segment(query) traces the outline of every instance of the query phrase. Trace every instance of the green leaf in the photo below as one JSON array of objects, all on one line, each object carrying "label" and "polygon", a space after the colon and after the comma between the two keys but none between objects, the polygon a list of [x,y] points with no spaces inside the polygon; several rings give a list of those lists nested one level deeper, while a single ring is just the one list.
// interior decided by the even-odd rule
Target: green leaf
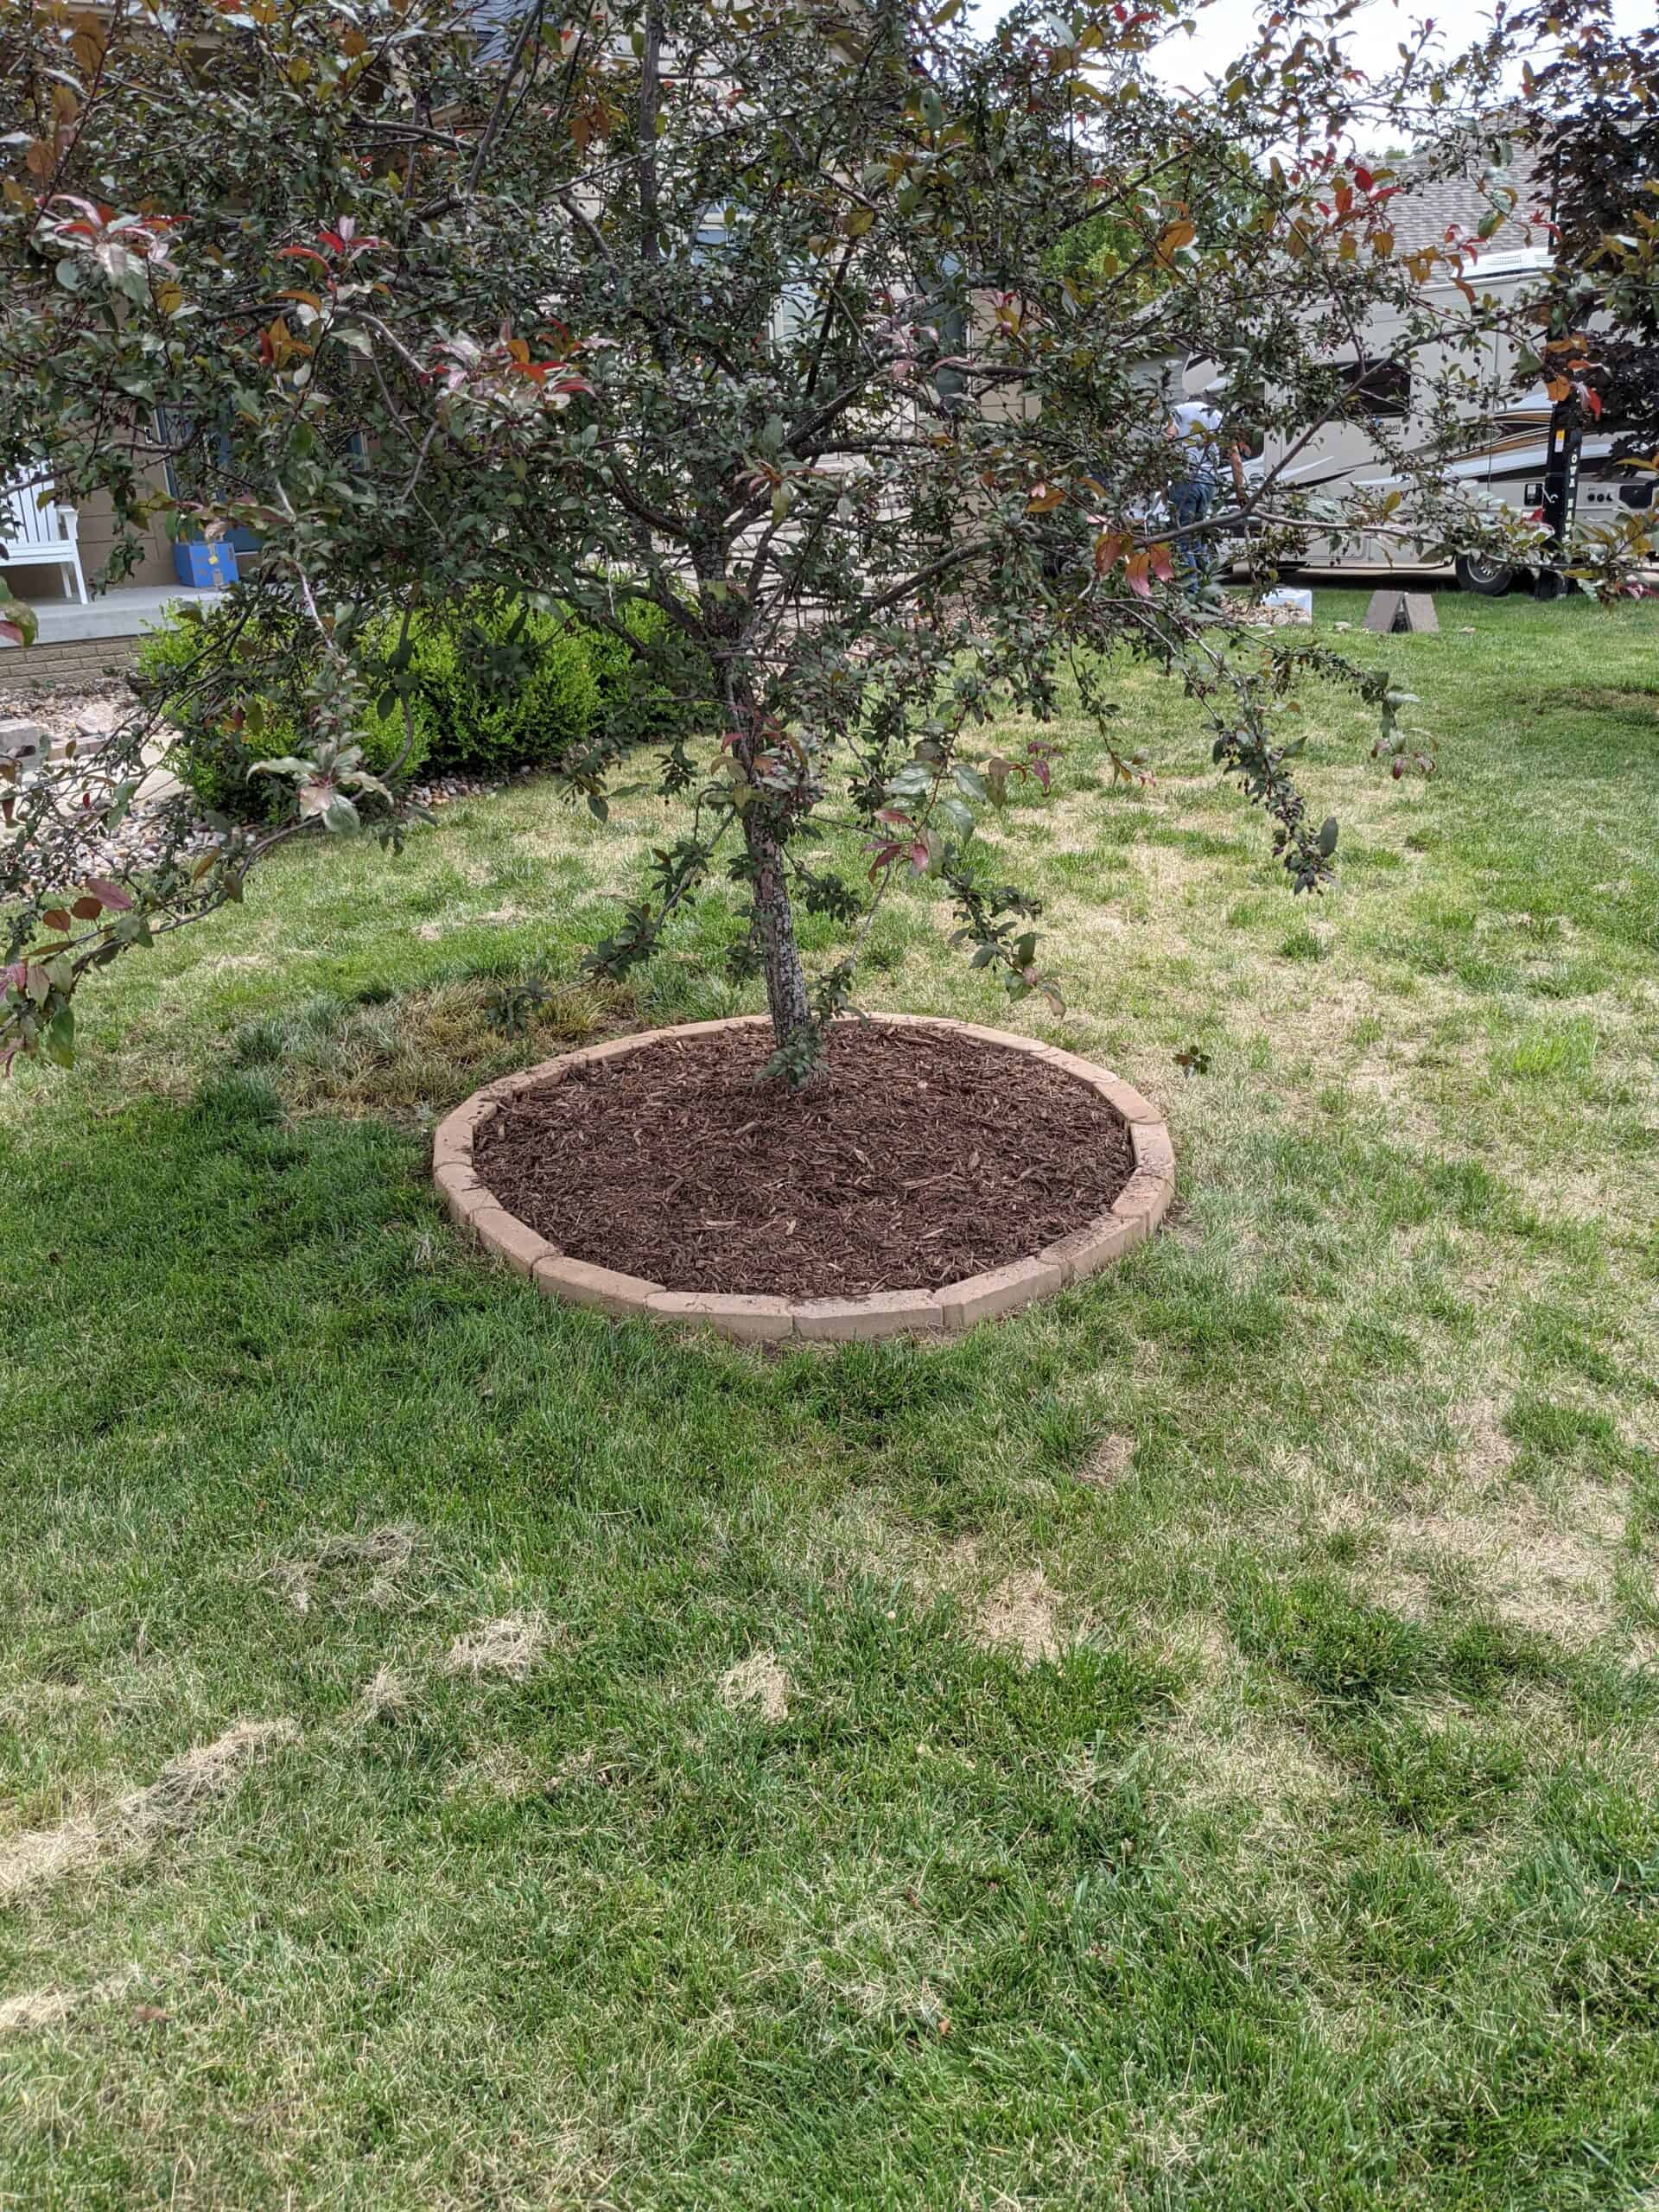
[{"label": "green leaf", "polygon": [[38,629],[37,618],[34,609],[26,603],[0,595],[0,646],[28,646],[35,642]]},{"label": "green leaf", "polygon": [[73,1008],[67,1005],[60,1008],[41,1035],[41,1047],[49,1059],[60,1067],[68,1068],[74,1064],[75,1024]]}]

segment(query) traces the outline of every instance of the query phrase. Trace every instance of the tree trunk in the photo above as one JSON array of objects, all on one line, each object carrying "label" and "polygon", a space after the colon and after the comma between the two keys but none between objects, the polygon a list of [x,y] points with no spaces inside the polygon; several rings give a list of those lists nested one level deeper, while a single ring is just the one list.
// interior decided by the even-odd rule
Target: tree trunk
[{"label": "tree trunk", "polygon": [[752,805],[747,811],[744,827],[748,854],[753,867],[752,890],[753,926],[761,960],[776,1049],[784,1051],[812,1025],[805,977],[796,940],[781,848],[763,805]]},{"label": "tree trunk", "polygon": [[[779,802],[752,783],[752,798],[743,814],[743,830],[749,862],[752,931],[764,975],[775,1054],[789,1055],[785,1064],[791,1088],[798,1089],[810,1079],[817,1056],[806,980],[795,934],[779,823]],[[741,733],[734,756],[751,779],[765,747],[750,671],[735,653],[728,666],[727,693],[733,728]],[[731,602],[718,599],[708,611],[716,636],[723,626],[735,626]]]}]

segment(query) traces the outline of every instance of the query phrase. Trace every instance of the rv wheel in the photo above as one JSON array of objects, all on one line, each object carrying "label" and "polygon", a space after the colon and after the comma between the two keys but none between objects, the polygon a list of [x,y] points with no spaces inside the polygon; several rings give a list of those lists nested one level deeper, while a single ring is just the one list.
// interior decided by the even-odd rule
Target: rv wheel
[{"label": "rv wheel", "polygon": [[1486,596],[1502,596],[1510,590],[1516,578],[1515,569],[1500,563],[1474,556],[1459,556],[1455,563],[1456,579],[1460,589]]}]

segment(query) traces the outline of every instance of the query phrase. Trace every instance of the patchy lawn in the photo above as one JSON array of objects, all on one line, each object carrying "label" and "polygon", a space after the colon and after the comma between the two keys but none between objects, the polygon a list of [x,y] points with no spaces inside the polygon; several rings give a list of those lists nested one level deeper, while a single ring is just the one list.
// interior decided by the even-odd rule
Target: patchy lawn
[{"label": "patchy lawn", "polygon": [[[33,2207],[1616,2207],[1659,2179],[1659,611],[1444,598],[1440,637],[1345,642],[1399,664],[1444,749],[1434,783],[1390,784],[1357,708],[1309,688],[1307,785],[1343,823],[1339,892],[1294,903],[1255,819],[1209,772],[1179,696],[1129,670],[1120,696],[1160,775],[1150,791],[1108,789],[1075,730],[1054,803],[1019,809],[1007,853],[1045,893],[1072,1013],[1000,1014],[924,896],[901,890],[880,917],[868,1002],[1007,1020],[1115,1062],[1166,1103],[1184,1179],[1173,1229],[1108,1277],[943,1349],[883,1344],[771,1359],[556,1310],[468,1252],[425,1185],[423,1128],[480,1079],[629,1013],[566,982],[515,1040],[493,1024],[501,982],[537,967],[567,980],[661,818],[643,803],[599,826],[537,786],[454,810],[398,863],[338,848],[275,865],[240,910],[118,973],[86,1006],[85,1064],[69,1078],[24,1072],[0,1103],[5,1604],[0,1613],[0,2202]],[[649,976],[636,1020],[733,1011],[707,908]],[[1363,594],[1325,593],[1320,621],[1359,619]]]}]

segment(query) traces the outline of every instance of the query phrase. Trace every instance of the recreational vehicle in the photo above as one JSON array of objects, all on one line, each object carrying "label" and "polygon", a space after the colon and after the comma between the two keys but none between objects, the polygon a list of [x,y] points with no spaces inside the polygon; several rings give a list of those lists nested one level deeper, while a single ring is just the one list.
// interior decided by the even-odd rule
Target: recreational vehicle
[{"label": "recreational vehicle", "polygon": [[[1466,404],[1470,442],[1441,463],[1446,478],[1481,502],[1541,522],[1551,428],[1552,403],[1543,384],[1516,391],[1520,342],[1510,331],[1493,329],[1476,349],[1459,346],[1454,330],[1477,315],[1491,321],[1544,286],[1549,265],[1541,224],[1526,221],[1527,213],[1548,198],[1546,185],[1520,157],[1509,176],[1516,191],[1516,213],[1464,266],[1464,290],[1454,270],[1434,275],[1422,287],[1422,299],[1448,327],[1448,343],[1410,353],[1399,347],[1400,317],[1378,315],[1363,334],[1363,348],[1334,363],[1351,371],[1351,399],[1316,440],[1299,452],[1276,482],[1317,502],[1363,487],[1386,491],[1398,482],[1389,449],[1408,452],[1429,435],[1428,396],[1439,372],[1458,365],[1474,379]],[[1418,176],[1402,163],[1402,184],[1390,207],[1398,256],[1474,237],[1488,202],[1468,181]],[[1615,520],[1621,509],[1648,512],[1656,496],[1655,475],[1613,461],[1616,431],[1596,424],[1583,435],[1577,480],[1577,520]],[[1298,546],[1299,565],[1327,572],[1433,567],[1433,549],[1395,534],[1321,533],[1313,526]],[[1471,552],[1455,561],[1456,581],[1465,589],[1492,596],[1535,580],[1536,571]],[[1245,464],[1246,478],[1259,483],[1280,457],[1271,442],[1262,456]],[[1185,380],[1191,391],[1211,372],[1192,365]]]}]

